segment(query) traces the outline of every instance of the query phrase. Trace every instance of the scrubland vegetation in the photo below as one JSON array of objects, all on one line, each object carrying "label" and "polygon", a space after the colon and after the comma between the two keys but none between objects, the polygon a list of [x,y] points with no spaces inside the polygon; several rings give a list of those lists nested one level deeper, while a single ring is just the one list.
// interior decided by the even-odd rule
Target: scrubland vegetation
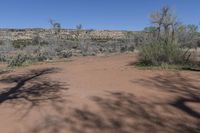
[{"label": "scrubland vegetation", "polygon": [[[140,51],[140,64],[144,65],[145,66],[161,66],[176,65],[182,68],[189,68],[193,67],[198,68],[200,64],[197,58],[197,47],[199,46],[199,40],[198,26],[194,25],[185,25],[177,21],[177,17],[174,15],[169,7],[164,7],[159,11],[155,12],[151,14],[150,18],[151,18],[152,27],[149,27],[145,28],[145,31],[148,32],[148,37],[139,49]],[[196,49],[196,50],[191,51],[191,49]]]},{"label": "scrubland vegetation", "polygon": [[20,66],[24,64],[28,64],[32,62],[44,61],[63,58],[68,58],[72,56],[92,56],[100,54],[104,54],[125,52],[129,51],[133,52],[136,48],[139,52],[139,59],[138,66],[155,66],[157,67],[162,66],[167,67],[174,66],[178,68],[199,68],[200,65],[199,60],[199,51],[197,50],[200,45],[200,34],[198,31],[198,26],[194,25],[185,25],[177,21],[178,19],[169,7],[164,7],[159,11],[153,12],[150,17],[152,26],[146,27],[143,31],[139,32],[124,32],[124,39],[102,38],[92,38],[89,34],[94,30],[84,30],[81,24],[76,26],[76,30],[74,30],[71,37],[67,39],[63,39],[60,35],[62,28],[60,23],[53,20],[49,21],[52,27],[50,35],[44,38],[40,36],[39,32],[35,34],[34,38],[30,39],[20,39],[12,41],[9,39],[9,35],[7,35],[7,38],[1,41],[0,48],[0,62],[5,62],[11,67],[16,66]]},{"label": "scrubland vegetation", "polygon": [[[7,40],[3,40],[0,46],[1,53],[0,54],[0,61],[3,62],[10,64],[9,66],[18,66],[23,64],[27,62],[33,62],[50,60],[64,58],[68,58],[72,56],[92,56],[100,54],[105,54],[119,52],[134,51],[135,47],[134,40],[129,38],[128,36],[133,36],[133,35],[129,33],[125,39],[100,38],[93,38],[89,36],[90,32],[89,30],[84,30],[77,26],[77,29],[73,31],[73,32],[70,38],[66,39],[61,37],[60,34],[60,29],[54,27],[51,29],[51,33],[49,36],[43,37],[43,38],[39,36],[39,33],[35,35],[35,37],[31,39],[20,39],[12,41],[8,39]],[[19,63],[15,65],[13,62],[17,62]],[[16,60],[21,60],[20,63]]]}]

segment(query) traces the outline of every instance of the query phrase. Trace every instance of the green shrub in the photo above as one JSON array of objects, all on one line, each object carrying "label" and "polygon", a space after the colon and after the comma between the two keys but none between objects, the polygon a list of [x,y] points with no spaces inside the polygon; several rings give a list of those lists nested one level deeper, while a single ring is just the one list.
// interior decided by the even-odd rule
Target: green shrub
[{"label": "green shrub", "polygon": [[159,65],[165,64],[174,65],[178,64],[182,64],[186,62],[187,61],[187,57],[190,53],[188,51],[186,52],[182,49],[180,48],[178,44],[174,43],[167,43],[163,41],[153,41],[148,44],[142,45],[139,49],[140,53],[140,57],[139,59],[141,64],[146,65],[161,66]]}]

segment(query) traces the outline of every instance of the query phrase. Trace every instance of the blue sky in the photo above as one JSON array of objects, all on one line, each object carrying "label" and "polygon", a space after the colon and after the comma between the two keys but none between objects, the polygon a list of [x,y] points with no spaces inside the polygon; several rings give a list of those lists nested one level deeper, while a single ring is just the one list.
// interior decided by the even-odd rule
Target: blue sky
[{"label": "blue sky", "polygon": [[134,31],[143,29],[146,26],[150,25],[149,16],[151,12],[160,9],[164,5],[168,5],[172,7],[175,11],[178,17],[179,21],[188,24],[199,24],[200,20],[200,0],[0,0],[0,28],[48,28],[51,26],[48,22],[49,18],[54,19],[61,23],[63,28],[74,28],[77,24],[82,24],[85,29],[103,29],[126,30],[134,30]]}]

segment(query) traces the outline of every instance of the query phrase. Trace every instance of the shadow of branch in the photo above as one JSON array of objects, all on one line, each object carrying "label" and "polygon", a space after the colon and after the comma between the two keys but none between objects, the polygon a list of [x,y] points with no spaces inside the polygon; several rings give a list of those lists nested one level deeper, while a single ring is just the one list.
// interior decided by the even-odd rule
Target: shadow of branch
[{"label": "shadow of branch", "polygon": [[[176,100],[168,104],[171,105],[182,111],[195,118],[200,118],[200,112],[198,112],[194,110],[190,107],[185,104],[188,103],[193,103],[200,104],[200,89],[199,85],[200,81],[200,77],[196,79],[192,79],[189,77],[185,77],[181,75],[181,74],[177,72],[177,73],[169,75],[160,75],[153,77],[149,79],[141,79],[137,81],[133,81],[134,83],[138,83],[142,85],[155,87],[158,88],[158,91],[163,91],[172,93],[177,94],[177,96]],[[196,86],[195,84],[196,82]]]},{"label": "shadow of branch", "polygon": [[156,110],[156,107],[161,105],[147,103],[138,99],[137,97],[130,93],[120,92],[108,92],[106,96],[102,97],[98,96],[94,96],[89,99],[93,101],[98,108],[98,111],[91,108],[86,107],[80,108],[71,108],[69,114],[62,114],[59,116],[49,116],[41,123],[37,126],[32,129],[31,132],[34,133],[48,132],[49,133],[61,133],[62,131],[72,133],[116,133],[134,133],[132,132],[144,133],[148,132],[153,133],[157,133],[161,132],[168,133],[168,132],[173,133],[177,133],[181,132],[186,133],[190,132],[191,133],[198,133],[199,131],[198,127],[198,123],[192,123],[188,124],[184,122],[184,119],[177,119],[176,115],[170,114],[173,116],[162,116],[159,111]]},{"label": "shadow of branch", "polygon": [[[0,82],[2,83],[6,83],[8,84],[13,83],[17,84],[14,87],[2,89],[0,93],[0,105],[4,103],[7,104],[12,104],[12,106],[21,105],[25,105],[29,104],[29,108],[28,108],[26,113],[22,116],[25,116],[29,111],[35,107],[40,107],[42,104],[47,103],[52,103],[52,105],[55,105],[55,103],[61,103],[65,101],[62,97],[62,91],[66,90],[69,88],[65,88],[60,82],[54,81],[46,77],[48,74],[52,74],[60,71],[56,68],[45,68],[47,69],[32,70],[29,72],[25,74],[19,75],[12,75],[1,78]],[[23,107],[22,110],[24,109]]]}]

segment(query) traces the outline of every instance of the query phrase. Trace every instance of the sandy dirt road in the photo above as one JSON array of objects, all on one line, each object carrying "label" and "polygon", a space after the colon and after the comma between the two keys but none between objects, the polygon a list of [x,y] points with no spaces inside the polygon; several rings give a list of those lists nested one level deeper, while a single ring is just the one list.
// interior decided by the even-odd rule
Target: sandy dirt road
[{"label": "sandy dirt road", "polygon": [[63,62],[57,62],[45,64],[40,64],[18,69],[13,72],[5,73],[0,73],[0,133],[132,133],[136,132],[141,133],[200,133],[200,72],[167,70],[140,70],[131,65],[137,60],[136,55],[132,54],[123,54],[104,57],[80,57],[72,58],[71,61]]}]

